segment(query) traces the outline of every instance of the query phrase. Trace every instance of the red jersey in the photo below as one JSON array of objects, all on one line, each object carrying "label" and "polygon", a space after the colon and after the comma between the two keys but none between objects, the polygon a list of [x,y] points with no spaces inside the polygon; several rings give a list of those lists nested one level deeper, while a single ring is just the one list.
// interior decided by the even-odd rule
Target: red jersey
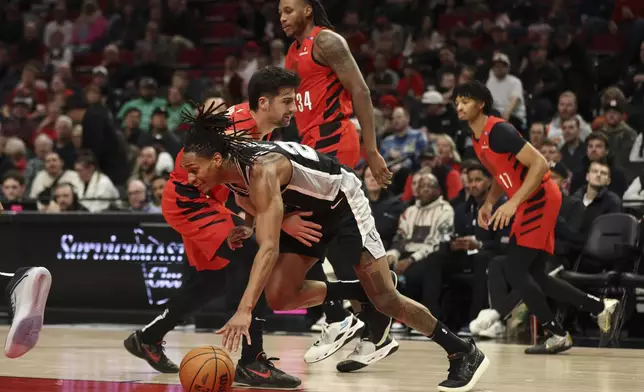
[{"label": "red jersey", "polygon": [[297,110],[295,116],[300,136],[312,133],[309,137],[316,140],[333,135],[344,126],[340,122],[349,120],[353,112],[353,108],[350,94],[343,86],[335,73],[330,67],[320,64],[313,56],[313,48],[316,37],[325,28],[321,27],[314,27],[310,34],[301,44],[296,41],[291,44],[285,59],[285,68],[297,73],[302,80],[296,95],[296,104]]},{"label": "red jersey", "polygon": [[[493,176],[497,182],[505,191],[509,198],[516,193],[523,183],[529,169],[519,161],[516,156],[526,142],[521,136],[515,128],[504,120],[493,116],[489,116],[479,140],[472,135],[473,147],[480,161]],[[550,177],[549,171],[544,175],[543,182],[547,181]]]}]

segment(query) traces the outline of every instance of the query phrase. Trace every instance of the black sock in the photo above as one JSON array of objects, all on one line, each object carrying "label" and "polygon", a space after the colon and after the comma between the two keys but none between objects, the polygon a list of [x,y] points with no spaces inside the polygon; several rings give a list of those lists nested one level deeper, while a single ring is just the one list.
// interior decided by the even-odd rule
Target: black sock
[{"label": "black sock", "polygon": [[567,332],[565,330],[560,324],[558,321],[554,320],[553,321],[547,322],[541,325],[547,329],[551,332],[556,335],[561,336],[566,336]]},{"label": "black sock", "polygon": [[330,324],[331,323],[340,322],[344,320],[350,313],[343,307],[342,301],[327,301],[322,306],[324,312],[326,316],[326,322]]},{"label": "black sock", "polygon": [[602,312],[605,308],[604,303],[602,300],[587,293],[584,303],[581,305],[580,310],[586,311],[596,315]]},{"label": "black sock", "polygon": [[326,282],[327,290],[325,302],[330,301],[344,300],[345,299],[365,302],[370,301],[360,282],[358,281],[338,281],[336,282]]},{"label": "black sock", "polygon": [[435,328],[434,335],[430,337],[446,351],[448,355],[464,352],[469,353],[471,349],[470,343],[463,340],[454,334],[443,324],[438,320]]},{"label": "black sock", "polygon": [[144,344],[155,344],[163,340],[163,337],[169,332],[174,329],[175,326],[178,325],[179,321],[170,310],[166,309],[163,314],[159,316],[153,321],[141,330],[140,337]]},{"label": "black sock", "polygon": [[240,361],[241,364],[246,365],[255,361],[260,353],[264,351],[263,346],[263,329],[265,321],[254,316],[253,317],[249,331],[251,339],[251,345],[248,344],[245,337],[243,337],[242,350]]}]

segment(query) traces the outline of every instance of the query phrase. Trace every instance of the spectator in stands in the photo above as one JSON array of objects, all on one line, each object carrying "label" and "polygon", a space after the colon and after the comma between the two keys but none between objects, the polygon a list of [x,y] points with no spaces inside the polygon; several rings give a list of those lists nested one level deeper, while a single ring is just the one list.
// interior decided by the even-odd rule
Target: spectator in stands
[{"label": "spectator in stands", "polygon": [[230,104],[238,104],[242,102],[244,98],[244,81],[241,76],[238,57],[229,54],[225,59],[223,80],[224,86],[230,96]]},{"label": "spectator in stands", "polygon": [[192,11],[187,8],[187,0],[168,0],[167,5],[167,11],[164,16],[162,22],[162,34],[172,37],[181,37],[182,39],[190,41],[193,46],[199,44],[200,40],[199,23],[194,16]]},{"label": "spectator in stands", "polygon": [[114,16],[110,25],[109,34],[109,39],[115,46],[120,47],[126,50],[133,50],[137,41],[143,38],[145,31],[145,21],[141,14],[136,12],[135,5],[131,2],[126,2],[123,6],[121,12]]},{"label": "spectator in stands", "polygon": [[151,184],[152,179],[158,176],[164,176],[169,174],[174,168],[174,161],[171,155],[164,151],[158,152],[153,146],[147,146],[140,149],[136,165],[134,167],[132,174],[132,179],[137,179],[148,185]]},{"label": "spectator in stands", "polygon": [[260,47],[254,40],[246,43],[243,49],[241,60],[238,65],[237,71],[243,82],[242,85],[242,93],[244,97],[246,97],[248,84],[252,76],[259,68]]},{"label": "spectator in stands", "polygon": [[73,53],[71,48],[64,43],[64,34],[60,31],[54,31],[51,36],[50,43],[47,53],[45,55],[44,62],[48,71],[52,73],[56,71],[61,64],[65,64],[70,65],[73,61]]},{"label": "spectator in stands", "polygon": [[285,63],[285,46],[284,42],[280,39],[274,39],[270,45],[270,65],[280,67],[284,67]]},{"label": "spectator in stands", "polygon": [[53,151],[54,145],[53,139],[46,134],[41,134],[34,139],[34,156],[28,160],[26,168],[24,172],[24,176],[28,191],[31,189],[32,183],[38,172],[44,169],[45,163],[45,158],[47,154]]},{"label": "spectator in stands", "polygon": [[77,51],[86,51],[96,47],[100,42],[101,38],[107,33],[108,23],[104,17],[95,0],[84,0],[81,12],[74,25],[72,42],[75,46]]},{"label": "spectator in stands", "polygon": [[149,131],[152,114],[156,108],[166,106],[167,104],[166,100],[162,98],[156,97],[157,88],[158,86],[156,80],[149,78],[144,78],[139,81],[139,91],[140,97],[131,100],[127,102],[121,107],[117,116],[121,121],[124,117],[124,116],[131,108],[135,108],[139,110],[141,114],[141,119],[140,128],[144,131]]},{"label": "spectator in stands", "polygon": [[267,20],[266,19],[258,8],[253,6],[249,0],[242,0],[239,4],[239,13],[237,17],[238,35],[247,41],[262,42],[264,41]]},{"label": "spectator in stands", "polygon": [[36,128],[36,122],[29,117],[30,110],[34,105],[33,99],[29,96],[15,95],[12,99],[12,104],[9,117],[4,119],[2,126],[2,136],[9,137],[15,136],[20,138],[28,144],[31,140],[32,136],[35,132]]},{"label": "spectator in stands", "polygon": [[520,72],[520,78],[524,87],[525,93],[531,95],[531,104],[536,118],[549,118],[554,112],[553,102],[556,102],[558,96],[561,91],[561,87],[563,83],[563,77],[559,68],[547,59],[547,49],[539,44],[536,44],[530,49],[528,65]]},{"label": "spectator in stands", "polygon": [[15,171],[10,171],[4,174],[2,182],[2,203],[10,202],[14,202],[21,201],[24,196],[26,187],[24,178],[19,172]]},{"label": "spectator in stands", "polygon": [[119,197],[119,192],[108,177],[103,173],[98,170],[96,159],[91,151],[82,151],[79,155],[75,165],[75,170],[84,185],[83,192],[80,194],[81,204],[91,212],[99,212],[107,210],[113,202],[118,201]]},{"label": "spectator in stands", "polygon": [[[77,93],[72,88],[68,88],[63,78],[60,74],[55,74],[52,78],[50,86],[49,102],[55,102],[62,112],[69,108],[77,106],[76,101],[79,101]],[[67,66],[66,65],[59,67],[58,71]]]},{"label": "spectator in stands", "polygon": [[608,189],[608,186],[611,182],[611,168],[605,158],[591,162],[589,166],[587,176],[587,185],[574,193],[573,197],[582,201],[585,208],[582,223],[578,233],[579,242],[583,243],[590,227],[593,222],[598,216],[610,213],[621,212],[622,208],[622,203],[620,197],[616,194]]},{"label": "spectator in stands", "polygon": [[38,127],[32,136],[30,145],[33,145],[34,141],[39,135],[44,134],[48,136],[52,139],[56,138],[55,122],[62,113],[62,111],[59,103],[55,101],[50,101],[47,106],[47,111],[45,116],[40,123]]},{"label": "spectator in stands", "polygon": [[579,237],[578,233],[583,222],[584,211],[585,207],[580,199],[569,195],[569,181],[571,174],[567,167],[560,162],[554,165],[551,164],[551,175],[553,180],[558,186],[562,193],[562,202],[555,229],[555,254],[559,262],[567,267],[571,265],[570,261],[574,258],[583,245],[583,242],[579,243]]},{"label": "spectator in stands", "polygon": [[371,91],[379,95],[395,93],[400,79],[396,72],[388,67],[388,57],[382,52],[378,52],[375,56],[373,66],[374,70],[367,76],[366,81]]},{"label": "spectator in stands", "polygon": [[546,128],[544,123],[540,122],[533,122],[530,127],[529,134],[529,141],[535,149],[539,150],[546,139]]},{"label": "spectator in stands", "polygon": [[62,115],[57,118],[55,125],[56,136],[55,150],[63,161],[65,170],[73,170],[77,156],[77,152],[72,142],[72,136],[73,122],[68,116]]},{"label": "spectator in stands", "polygon": [[[623,119],[625,110],[624,105],[616,100],[611,100],[604,108],[604,112],[606,119],[606,123],[601,129],[608,137],[608,145],[610,146],[614,164],[624,169],[629,169],[629,158],[630,152],[637,136],[637,132],[632,129]],[[634,173],[630,178],[635,177],[638,173]]]},{"label": "spectator in stands", "polygon": [[587,182],[587,175],[589,168],[591,162],[602,160],[606,160],[610,166],[610,182],[607,188],[618,195],[623,195],[628,185],[624,172],[618,167],[613,164],[609,155],[610,151],[610,146],[608,142],[608,138],[603,132],[593,132],[586,140],[586,156],[584,159],[584,171],[573,173],[571,188],[571,192],[575,192],[584,187]]},{"label": "spectator in stands", "polygon": [[584,170],[584,159],[586,156],[586,147],[580,138],[580,121],[578,117],[574,117],[563,121],[561,124],[564,143],[560,150],[561,152],[562,161],[565,165],[567,169],[574,173],[582,173]]},{"label": "spectator in stands", "polygon": [[167,181],[166,177],[162,176],[155,176],[151,181],[150,185],[152,197],[151,203],[156,207],[161,208],[161,204],[163,191]]},{"label": "spectator in stands", "polygon": [[[177,57],[177,49],[178,51],[177,41],[173,40],[169,37],[160,33],[158,23],[150,20],[147,24],[144,39],[136,43],[135,52],[135,57],[140,61],[146,62],[144,52],[148,50],[152,52],[154,58],[160,66],[167,68],[171,68],[175,66]],[[140,58],[136,56],[140,54]]]},{"label": "spectator in stands", "polygon": [[76,151],[80,151],[82,148],[83,132],[82,125],[78,124],[73,127],[72,132],[72,139],[71,137],[72,144],[76,150]]},{"label": "spectator in stands", "polygon": [[128,144],[132,146],[141,147],[152,144],[153,140],[149,132],[144,132],[140,129],[141,115],[141,111],[137,108],[134,107],[130,108],[124,113],[124,117],[122,123],[121,132]]},{"label": "spectator in stands", "polygon": [[113,44],[105,46],[103,53],[103,60],[100,65],[107,70],[108,80],[108,86],[112,89],[124,89],[128,83],[132,80],[132,71],[129,65],[122,61],[121,62],[119,48]]},{"label": "spectator in stands", "polygon": [[362,58],[363,46],[368,43],[368,39],[364,32],[361,29],[360,22],[360,18],[357,11],[349,9],[345,12],[342,25],[340,26],[338,30],[345,39],[354,57],[360,66]]},{"label": "spectator in stands", "polygon": [[30,190],[30,199],[48,200],[52,192],[52,189],[56,184],[66,182],[72,184],[74,190],[77,194],[82,192],[83,188],[83,184],[76,172],[72,170],[63,170],[64,163],[60,157],[56,152],[49,152],[45,158],[45,168],[36,174]]},{"label": "spectator in stands", "polygon": [[495,55],[501,54],[505,54],[509,61],[509,66],[514,64],[513,70],[518,69],[519,57],[514,43],[510,41],[505,23],[499,21],[491,28],[490,35],[493,41],[485,48],[484,52],[486,53],[485,58],[486,62],[495,57]]},{"label": "spectator in stands", "polygon": [[457,149],[454,140],[449,136],[444,134],[436,135],[435,140],[436,151],[438,156],[439,164],[455,170],[461,173],[461,157]]},{"label": "spectator in stands", "polygon": [[419,98],[422,96],[425,89],[423,77],[416,69],[416,65],[410,57],[403,63],[403,77],[399,80],[397,88],[398,95],[402,98],[409,96],[410,97]]},{"label": "spectator in stands", "polygon": [[384,189],[378,185],[373,176],[370,169],[367,167],[364,172],[364,182],[366,190],[366,194],[370,201],[370,205],[375,221],[376,227],[383,241],[385,248],[389,248],[395,235],[397,230],[399,217],[405,209],[407,204],[401,201],[399,197],[390,193],[387,189]]},{"label": "spectator in stands", "polygon": [[147,190],[145,185],[142,181],[135,179],[128,181],[127,187],[128,201],[130,211],[146,213],[159,213],[161,212],[160,208],[153,205],[149,200]]},{"label": "spectator in stands", "polygon": [[30,20],[25,22],[24,28],[23,37],[18,43],[16,50],[16,59],[19,64],[28,62],[29,61],[40,61],[42,53],[42,43],[38,28],[36,21]]},{"label": "spectator in stands", "polygon": [[424,131],[429,133],[431,138],[431,134],[445,134],[451,137],[461,149],[464,142],[464,134],[462,136],[461,125],[453,105],[446,101],[438,91],[432,90],[424,93],[421,102],[425,105],[425,109],[421,115],[421,124]]},{"label": "spectator in stands", "polygon": [[[11,104],[14,97],[17,96],[27,96],[32,98],[33,102],[29,112],[31,114],[34,110],[39,113],[44,113],[47,100],[47,91],[43,82],[39,81],[37,77],[39,70],[38,66],[34,63],[29,63],[24,66],[21,75],[21,80],[12,91],[7,101],[7,104]],[[8,113],[7,107],[3,108],[3,113]],[[40,108],[39,105],[43,105]]]},{"label": "spectator in stands", "polygon": [[[440,250],[430,255],[425,262],[423,289],[423,303],[427,305],[430,310],[440,318],[443,313],[440,306],[440,296],[443,285],[443,277],[456,273],[470,272],[474,274],[472,281],[472,298],[468,320],[474,320],[481,310],[488,307],[487,298],[487,269],[489,259],[500,252],[503,241],[509,237],[509,228],[495,231],[482,229],[476,223],[479,208],[484,203],[491,185],[494,180],[484,167],[477,163],[467,168],[469,199],[455,207],[454,214],[454,234],[448,238],[442,239]],[[502,196],[495,205],[493,211],[508,199]],[[465,332],[469,329],[465,327],[461,330]]]},{"label": "spectator in stands", "polygon": [[519,130],[524,129],[526,124],[526,108],[523,94],[524,92],[522,83],[520,79],[513,75],[509,74],[511,63],[509,57],[503,53],[496,53],[492,59],[492,70],[487,81],[486,85],[492,94],[494,102],[493,107],[500,112],[503,118],[511,122]]},{"label": "spectator in stands", "polygon": [[165,108],[168,116],[167,123],[167,127],[171,132],[175,132],[179,126],[183,121],[182,116],[184,112],[190,112],[194,111],[194,107],[185,100],[182,92],[179,88],[173,87],[168,88],[168,95],[167,100],[169,105]]},{"label": "spectator in stands", "polygon": [[381,11],[375,18],[375,24],[371,34],[371,41],[373,44],[376,52],[382,52],[385,54],[385,58],[402,52],[404,43],[404,38],[405,34],[403,28],[399,24],[393,23],[391,21],[386,13]]},{"label": "spectator in stands", "polygon": [[562,155],[556,143],[551,140],[547,139],[543,141],[543,142],[539,150],[544,157],[547,161],[556,163],[561,161]]},{"label": "spectator in stands", "polygon": [[21,175],[25,171],[27,164],[27,149],[26,145],[24,141],[16,137],[11,137],[6,139],[6,143],[4,149],[4,154],[11,164],[13,170],[18,171]]},{"label": "spectator in stands", "polygon": [[80,203],[78,194],[73,184],[65,182],[60,182],[55,185],[52,194],[52,200],[43,211],[49,213],[72,212],[88,212],[88,209]]},{"label": "spectator in stands", "polygon": [[168,129],[168,112],[165,106],[154,109],[151,120],[150,134],[154,140],[153,144],[158,145],[160,150],[168,152],[173,158],[177,156],[182,147],[182,145],[176,133]]},{"label": "spectator in stands", "polygon": [[45,25],[43,37],[43,43],[48,48],[52,47],[50,44],[53,33],[60,32],[63,36],[62,45],[66,47],[72,43],[73,29],[73,24],[67,18],[67,11],[64,3],[57,3],[53,10],[53,19]]},{"label": "spectator in stands", "polygon": [[555,141],[560,148],[565,142],[562,127],[565,121],[572,118],[576,118],[579,123],[579,137],[581,141],[585,141],[592,131],[590,126],[577,112],[577,96],[571,91],[565,91],[559,96],[558,107],[558,115],[552,120],[548,126],[548,138]]}]

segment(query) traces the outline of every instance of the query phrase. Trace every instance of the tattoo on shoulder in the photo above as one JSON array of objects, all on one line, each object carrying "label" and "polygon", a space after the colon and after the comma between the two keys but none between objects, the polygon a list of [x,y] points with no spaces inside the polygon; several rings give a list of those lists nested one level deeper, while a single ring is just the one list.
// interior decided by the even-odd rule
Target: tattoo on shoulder
[{"label": "tattoo on shoulder", "polygon": [[354,63],[352,55],[346,42],[342,36],[334,32],[325,30],[316,37],[315,43],[327,65],[333,69],[335,73],[350,70]]}]

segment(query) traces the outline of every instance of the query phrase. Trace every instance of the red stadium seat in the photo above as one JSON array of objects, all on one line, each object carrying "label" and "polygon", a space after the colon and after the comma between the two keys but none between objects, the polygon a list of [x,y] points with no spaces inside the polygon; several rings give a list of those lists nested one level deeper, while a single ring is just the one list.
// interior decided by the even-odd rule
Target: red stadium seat
[{"label": "red stadium seat", "polygon": [[620,52],[623,46],[624,42],[622,37],[618,35],[608,34],[603,34],[594,36],[589,47],[589,52],[596,54],[615,54]]},{"label": "red stadium seat", "polygon": [[202,64],[204,56],[203,48],[197,48],[195,49],[186,49],[179,53],[178,60],[179,65],[184,67],[197,66]]},{"label": "red stadium seat", "polygon": [[237,30],[236,24],[232,23],[210,23],[206,25],[204,33],[205,38],[231,38],[235,37]]},{"label": "red stadium seat", "polygon": [[206,5],[204,12],[204,16],[209,17],[216,17],[227,20],[233,20],[237,17],[238,3],[225,3],[223,4],[210,4]]}]

